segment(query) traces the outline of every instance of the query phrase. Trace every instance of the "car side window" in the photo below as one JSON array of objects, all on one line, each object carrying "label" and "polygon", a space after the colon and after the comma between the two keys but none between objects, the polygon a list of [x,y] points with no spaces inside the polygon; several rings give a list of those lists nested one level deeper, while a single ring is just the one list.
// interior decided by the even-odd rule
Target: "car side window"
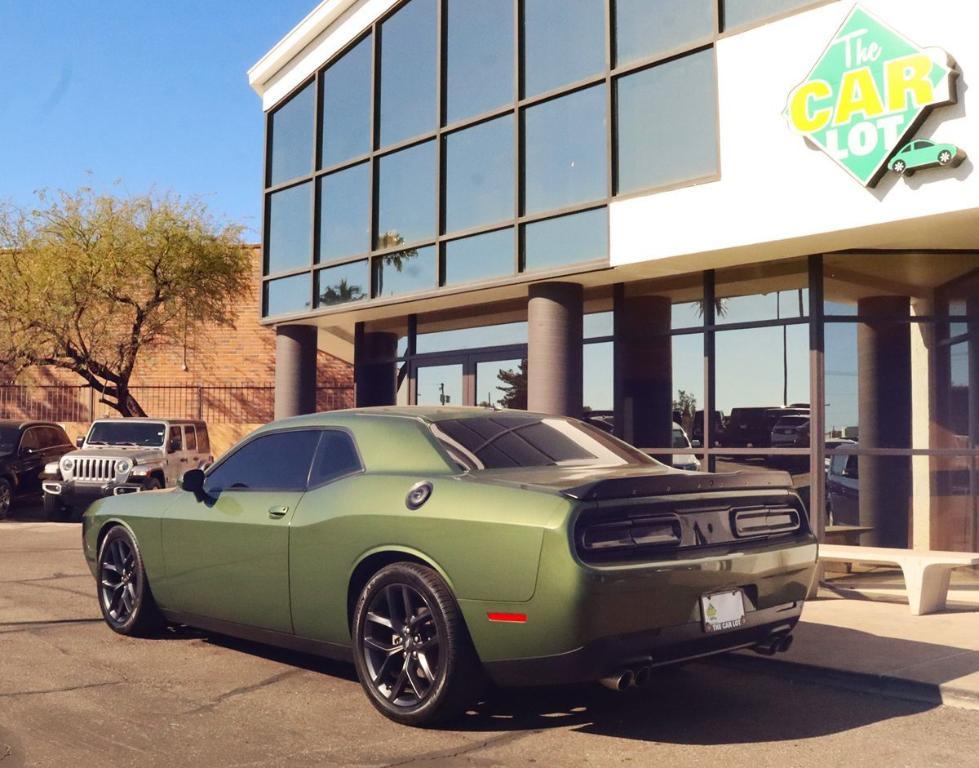
[{"label": "car side window", "polygon": [[37,428],[30,428],[24,432],[20,445],[19,452],[22,454],[29,450],[38,450],[41,446]]},{"label": "car side window", "polygon": [[192,425],[184,426],[184,443],[187,450],[197,452],[197,440],[195,427]]},{"label": "car side window", "polygon": [[183,450],[183,443],[181,429],[179,426],[171,426],[169,431],[168,450],[176,452]]},{"label": "car side window", "polygon": [[215,494],[225,490],[263,490],[300,491],[305,490],[314,453],[320,438],[320,430],[291,430],[263,435],[247,442],[208,472],[204,486],[206,493]]},{"label": "car side window", "polygon": [[202,453],[210,453],[210,448],[209,437],[206,426],[198,425],[195,428],[196,435],[198,443],[198,450]]},{"label": "car side window", "polygon": [[843,471],[846,465],[847,456],[843,455],[832,456],[831,463],[830,473],[834,475],[841,476],[843,475]]},{"label": "car side window", "polygon": [[48,447],[54,447],[67,446],[71,444],[71,442],[67,434],[63,429],[56,427],[47,427],[45,431],[47,439],[47,443]]},{"label": "car side window", "polygon": [[318,486],[353,472],[359,471],[362,467],[358,454],[351,436],[347,433],[339,430],[323,430],[310,475],[309,483],[311,487]]}]

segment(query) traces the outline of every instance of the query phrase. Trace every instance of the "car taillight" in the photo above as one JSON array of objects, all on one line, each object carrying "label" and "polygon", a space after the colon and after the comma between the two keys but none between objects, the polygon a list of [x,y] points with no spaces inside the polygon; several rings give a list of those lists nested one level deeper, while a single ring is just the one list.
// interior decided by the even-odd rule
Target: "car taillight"
[{"label": "car taillight", "polygon": [[610,550],[652,546],[678,546],[681,539],[680,522],[674,517],[632,519],[605,523],[596,523],[584,526],[580,533],[580,547],[586,552],[597,552]]},{"label": "car taillight", "polygon": [[747,509],[733,510],[732,529],[737,537],[744,538],[792,532],[798,530],[801,525],[800,514],[794,509],[786,507],[781,508]]}]

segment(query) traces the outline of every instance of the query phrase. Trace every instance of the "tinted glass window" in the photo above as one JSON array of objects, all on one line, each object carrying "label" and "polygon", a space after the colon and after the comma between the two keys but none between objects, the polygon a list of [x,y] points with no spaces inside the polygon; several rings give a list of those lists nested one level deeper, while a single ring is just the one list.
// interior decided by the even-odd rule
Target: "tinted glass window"
[{"label": "tinted glass window", "polygon": [[275,185],[299,176],[307,175],[311,172],[313,163],[314,99],[313,83],[310,83],[281,107],[271,114],[269,129],[271,133],[269,184]]},{"label": "tinted glass window", "polygon": [[605,97],[604,86],[596,86],[529,108],[524,112],[525,130],[525,213],[536,213],[605,197],[607,188]]},{"label": "tinted glass window", "polygon": [[194,426],[187,426],[184,428],[185,446],[187,451],[197,451],[198,447],[197,445],[196,432]]},{"label": "tinted glass window", "polygon": [[366,259],[360,261],[319,270],[316,275],[316,286],[317,306],[327,306],[360,300],[367,297],[369,293],[369,280],[368,263]]},{"label": "tinted glass window", "polygon": [[270,195],[268,201],[268,247],[267,256],[268,268],[266,274],[272,274],[310,265],[312,261],[312,183],[307,182]]},{"label": "tinted glass window", "polygon": [[365,163],[320,178],[320,221],[319,262],[327,262],[370,251],[370,207],[371,201],[369,173],[369,165]]},{"label": "tinted glass window", "polygon": [[336,430],[324,430],[322,435],[310,476],[310,486],[316,486],[359,470],[361,466],[353,441],[349,434]]},{"label": "tinted glass window", "polygon": [[65,432],[61,428],[55,427],[48,427],[44,429],[45,443],[47,447],[56,447],[70,444],[70,440]]},{"label": "tinted glass window", "polygon": [[459,329],[417,334],[417,354],[472,348],[522,344],[527,343],[528,331],[526,321]]},{"label": "tinted glass window", "polygon": [[35,428],[25,431],[21,440],[19,449],[21,453],[29,450],[34,451],[40,449],[42,445],[40,438],[39,430]]},{"label": "tinted glass window", "polygon": [[605,68],[605,0],[524,0],[524,63],[525,95],[530,96],[576,81],[599,72]]},{"label": "tinted glass window", "polygon": [[717,173],[717,108],[713,50],[707,50],[664,63],[617,80],[618,128],[618,193],[665,185]]},{"label": "tinted glass window", "polygon": [[524,231],[524,270],[531,270],[554,267],[586,261],[608,258],[608,209],[602,208],[591,211],[527,224]]},{"label": "tinted glass window", "polygon": [[329,167],[368,152],[370,148],[371,90],[371,59],[372,47],[371,38],[367,37],[328,68],[323,74],[321,100],[323,113],[321,141],[321,167]]},{"label": "tinted glass window", "polygon": [[433,432],[455,456],[462,455],[474,469],[492,469],[546,466],[613,466],[654,464],[653,460],[630,446],[587,424],[557,417],[542,417],[512,412],[481,417],[440,421],[433,426]]},{"label": "tinted glass window", "polygon": [[445,201],[446,231],[456,231],[513,218],[514,212],[513,116],[509,115],[450,135],[445,139],[446,172],[444,197]]},{"label": "tinted glass window", "polygon": [[97,422],[93,424],[86,441],[90,445],[132,445],[150,447],[156,447],[163,446],[166,429],[164,423],[115,420],[116,421]]},{"label": "tinted glass window", "polygon": [[427,239],[434,237],[436,227],[435,204],[435,142],[426,143],[382,157],[379,162],[379,204],[376,248],[386,248]]},{"label": "tinted glass window", "polygon": [[209,436],[206,427],[198,423],[197,428],[198,446],[200,453],[208,453],[210,450]]},{"label": "tinted glass window", "polygon": [[272,317],[272,316],[309,311],[311,303],[310,275],[307,273],[265,282],[265,316]]},{"label": "tinted glass window", "polygon": [[299,430],[263,435],[247,443],[208,473],[204,488],[210,493],[236,489],[300,491],[305,489],[312,459],[320,437],[319,430]]},{"label": "tinted glass window", "polygon": [[374,263],[374,275],[375,297],[383,297],[424,290],[433,290],[436,286],[436,264],[434,246],[401,251],[375,258]]},{"label": "tinted glass window", "polygon": [[173,451],[182,451],[184,446],[181,429],[179,426],[174,426],[170,428],[169,435],[168,450]]},{"label": "tinted glass window", "polygon": [[514,270],[514,237],[512,229],[506,229],[452,241],[445,244],[443,283],[447,285],[492,278],[512,274]]},{"label": "tinted glass window", "polygon": [[711,36],[713,32],[716,0],[616,0],[616,59],[618,64],[624,64],[669,51]]},{"label": "tinted glass window", "polygon": [[729,29],[759,21],[765,18],[788,12],[807,5],[812,5],[815,0],[723,0],[722,7],[722,24],[724,29]]},{"label": "tinted glass window", "polygon": [[446,9],[447,42],[446,59],[446,99],[447,121],[452,122],[479,114],[513,101],[514,97],[513,56],[513,0],[449,0]]},{"label": "tinted glass window", "polygon": [[434,130],[436,126],[436,67],[437,51],[436,28],[436,0],[412,0],[382,24],[381,49],[380,135],[382,145],[387,145]]},{"label": "tinted glass window", "polygon": [[20,435],[19,429],[15,427],[0,427],[0,455],[4,454],[8,454],[16,450]]}]

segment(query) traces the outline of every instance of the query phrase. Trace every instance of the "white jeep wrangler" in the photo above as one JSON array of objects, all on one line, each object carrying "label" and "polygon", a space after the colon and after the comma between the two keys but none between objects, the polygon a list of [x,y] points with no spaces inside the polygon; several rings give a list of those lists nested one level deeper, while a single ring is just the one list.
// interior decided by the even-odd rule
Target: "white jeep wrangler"
[{"label": "white jeep wrangler", "polygon": [[118,418],[96,420],[85,437],[76,438],[78,449],[47,465],[42,476],[44,510],[48,519],[79,519],[92,501],[105,496],[171,487],[186,470],[204,467],[212,461],[207,427],[203,421],[179,419]]}]

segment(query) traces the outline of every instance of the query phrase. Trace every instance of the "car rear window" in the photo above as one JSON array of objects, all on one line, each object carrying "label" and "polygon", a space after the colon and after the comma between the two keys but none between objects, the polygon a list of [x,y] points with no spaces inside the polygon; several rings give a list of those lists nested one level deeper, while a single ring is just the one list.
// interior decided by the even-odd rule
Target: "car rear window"
[{"label": "car rear window", "polygon": [[554,417],[508,413],[440,421],[431,426],[433,433],[456,463],[473,470],[552,466],[604,466],[647,465],[655,462],[643,453],[594,427],[576,420]]}]

